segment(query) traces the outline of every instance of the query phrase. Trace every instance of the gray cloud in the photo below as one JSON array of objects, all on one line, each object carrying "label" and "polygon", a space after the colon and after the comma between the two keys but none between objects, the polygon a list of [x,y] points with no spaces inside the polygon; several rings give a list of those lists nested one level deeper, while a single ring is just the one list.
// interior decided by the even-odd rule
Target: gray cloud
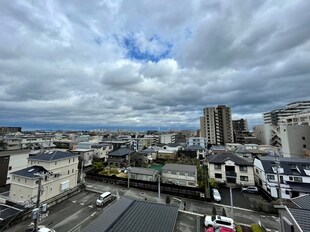
[{"label": "gray cloud", "polygon": [[[171,1],[167,2],[163,1],[93,1],[93,5],[81,0],[74,4],[66,1],[41,1],[37,5],[30,2],[10,1],[0,3],[1,36],[0,41],[0,119],[4,124],[30,127],[49,125],[53,127],[78,126],[102,127],[110,125],[120,126],[187,127],[198,128],[202,108],[209,105],[226,104],[232,107],[234,118],[243,117],[248,118],[251,124],[262,121],[262,113],[290,102],[309,98],[310,79],[310,30],[308,26],[310,5],[309,1],[281,1],[277,2],[260,0],[232,2],[228,1]],[[131,39],[135,42],[129,45],[123,42],[124,37]]]}]

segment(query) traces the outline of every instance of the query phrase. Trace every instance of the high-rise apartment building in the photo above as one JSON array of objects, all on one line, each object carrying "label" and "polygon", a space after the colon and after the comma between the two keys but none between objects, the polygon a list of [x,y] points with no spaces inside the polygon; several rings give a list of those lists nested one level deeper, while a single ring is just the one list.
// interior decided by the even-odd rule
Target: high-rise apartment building
[{"label": "high-rise apartment building", "polygon": [[233,125],[233,130],[236,132],[248,131],[248,124],[246,119],[240,119],[238,120],[234,120],[232,121]]},{"label": "high-rise apartment building", "polygon": [[205,137],[208,144],[218,144],[233,143],[233,130],[231,113],[231,109],[224,105],[220,105],[216,107],[207,107],[203,109],[204,115],[200,119],[200,123],[201,137]]},{"label": "high-rise apartment building", "polygon": [[264,120],[265,124],[272,124],[277,125],[280,120],[284,118],[288,117],[306,110],[310,109],[310,101],[297,101],[299,102],[294,102],[287,105],[286,107],[278,109],[273,110],[269,112],[264,113]]}]

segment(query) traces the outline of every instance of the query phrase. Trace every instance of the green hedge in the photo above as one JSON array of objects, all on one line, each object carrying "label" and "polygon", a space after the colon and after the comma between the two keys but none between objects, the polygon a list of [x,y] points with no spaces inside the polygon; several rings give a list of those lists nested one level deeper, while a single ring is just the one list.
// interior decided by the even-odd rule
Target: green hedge
[{"label": "green hedge", "polygon": [[252,231],[255,232],[263,232],[263,231],[259,225],[257,224],[251,224]]},{"label": "green hedge", "polygon": [[237,226],[236,228],[236,232],[242,232],[242,227],[241,226]]}]

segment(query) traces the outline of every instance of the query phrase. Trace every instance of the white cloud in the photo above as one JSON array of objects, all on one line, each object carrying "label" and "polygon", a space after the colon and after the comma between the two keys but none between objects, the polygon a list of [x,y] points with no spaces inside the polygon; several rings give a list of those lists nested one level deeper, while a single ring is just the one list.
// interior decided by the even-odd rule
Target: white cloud
[{"label": "white cloud", "polygon": [[[249,118],[250,123],[262,121],[261,113],[293,101],[307,99],[309,90],[310,30],[308,26],[310,5],[308,1],[240,1],[239,3],[227,1],[136,1],[93,1],[93,5],[82,0],[73,4],[65,1],[41,1],[37,5],[27,1],[12,1],[0,3],[1,36],[0,41],[0,121],[22,126],[49,125],[56,127],[87,125],[93,127],[112,125],[151,126],[198,127],[202,108],[209,105],[226,104],[231,106],[235,117]],[[131,45],[124,44],[124,38],[133,40]]]}]

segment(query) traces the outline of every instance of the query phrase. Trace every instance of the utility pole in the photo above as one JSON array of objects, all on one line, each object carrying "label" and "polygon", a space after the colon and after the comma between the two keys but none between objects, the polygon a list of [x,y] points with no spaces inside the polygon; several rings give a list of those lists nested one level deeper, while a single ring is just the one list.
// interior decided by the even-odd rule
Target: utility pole
[{"label": "utility pole", "polygon": [[278,158],[278,156],[276,156],[275,162],[277,170],[277,176],[278,192],[278,196],[280,201],[280,205],[282,205],[282,198],[281,187],[279,171],[280,167],[280,162]]},{"label": "utility pole", "polygon": [[160,201],[160,175],[158,175],[158,197]]},{"label": "utility pole", "polygon": [[41,183],[43,175],[38,173],[37,173],[34,175],[38,177],[38,186],[37,197],[35,213],[36,214],[35,217],[34,222],[35,232],[39,231],[38,230],[38,221],[40,213],[40,203],[41,187]]},{"label": "utility pole", "polygon": [[232,192],[232,188],[230,185],[229,189],[230,187],[230,197],[231,209],[231,213],[233,216],[233,199]]},{"label": "utility pole", "polygon": [[128,168],[127,166],[128,173],[127,171],[128,177],[128,188],[130,188],[130,152],[128,155]]}]

